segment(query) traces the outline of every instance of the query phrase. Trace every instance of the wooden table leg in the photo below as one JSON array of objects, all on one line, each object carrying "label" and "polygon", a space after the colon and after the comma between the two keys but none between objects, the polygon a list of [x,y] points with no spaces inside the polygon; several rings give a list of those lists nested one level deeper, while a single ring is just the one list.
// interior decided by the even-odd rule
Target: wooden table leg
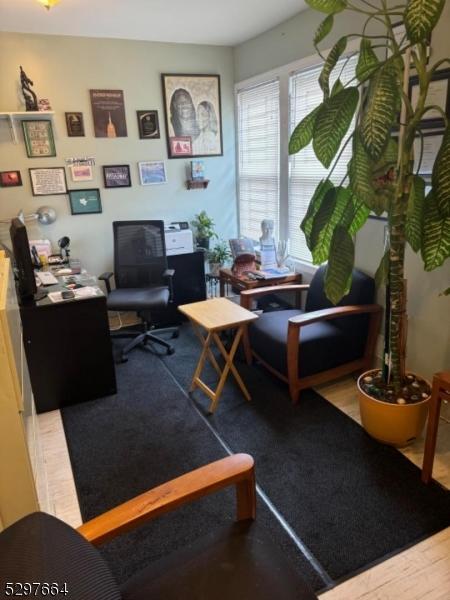
[{"label": "wooden table leg", "polygon": [[214,340],[218,347],[226,362],[227,374],[229,370],[230,370],[234,376],[242,392],[247,400],[250,401],[251,397],[248,391],[233,362],[234,357],[240,342],[242,336],[244,331],[244,326],[240,326],[236,333],[230,352],[228,354],[218,334],[214,332]]},{"label": "wooden table leg", "polygon": [[[219,376],[223,373],[219,366],[214,355],[210,346],[208,346],[207,351],[207,355],[211,363]],[[205,339],[202,334],[200,328],[196,323],[192,322],[193,329],[200,341],[203,347],[205,343]]]},{"label": "wooden table leg", "polygon": [[450,376],[445,374],[437,374],[433,379],[432,391],[430,401],[427,429],[421,478],[424,483],[429,483],[432,477],[432,472],[435,454],[439,421],[440,416],[441,402],[443,398],[450,399]]},{"label": "wooden table leg", "polygon": [[200,378],[200,375],[204,367],[205,362],[207,355],[210,350],[209,346],[212,338],[212,332],[208,332],[206,338],[200,335],[202,346],[203,344],[203,349],[198,362],[194,373],[189,391],[193,391],[198,384],[197,380]]}]

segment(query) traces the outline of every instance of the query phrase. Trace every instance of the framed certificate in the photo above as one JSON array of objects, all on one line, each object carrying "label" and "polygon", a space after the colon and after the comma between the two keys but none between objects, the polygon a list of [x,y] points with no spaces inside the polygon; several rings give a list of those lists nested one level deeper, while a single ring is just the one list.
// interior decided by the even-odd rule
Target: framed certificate
[{"label": "framed certificate", "polygon": [[[445,128],[445,123],[442,112],[448,117],[450,117],[450,91],[449,87],[450,69],[445,69],[434,73],[431,80],[426,101],[426,106],[435,107],[426,112],[420,124],[420,128]],[[418,77],[414,76],[410,78],[409,87],[409,95],[413,109],[416,108],[420,90]]]},{"label": "framed certificate", "polygon": [[40,196],[66,194],[67,190],[65,171],[64,167],[52,167],[48,168],[29,168],[33,196]]},{"label": "framed certificate", "polygon": [[56,152],[51,121],[42,119],[44,120],[23,120],[22,123],[24,138],[27,154],[29,158],[46,157],[51,157],[56,156]]},{"label": "framed certificate", "polygon": [[444,131],[424,131],[414,139],[414,171],[419,173],[421,175],[431,175],[432,173],[434,164],[444,136]]}]

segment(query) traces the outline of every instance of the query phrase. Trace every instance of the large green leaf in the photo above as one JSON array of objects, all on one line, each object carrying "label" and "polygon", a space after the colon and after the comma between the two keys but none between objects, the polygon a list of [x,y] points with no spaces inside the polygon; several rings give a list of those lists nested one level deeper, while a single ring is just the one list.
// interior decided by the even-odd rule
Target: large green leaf
[{"label": "large green leaf", "polygon": [[337,304],[349,291],[351,286],[353,266],[354,264],[354,244],[352,239],[345,227],[338,225],[334,231],[330,247],[330,254],[325,276],[324,286],[326,295],[333,304]]},{"label": "large green leaf", "polygon": [[345,210],[351,201],[351,192],[347,189],[339,187],[331,190],[326,194],[320,207],[314,218],[311,234],[311,249],[313,260],[313,264],[321,264],[327,260],[329,255],[330,245],[334,230],[336,226],[341,224]]},{"label": "large green leaf", "polygon": [[292,155],[297,153],[304,148],[311,142],[313,134],[314,126],[318,112],[322,105],[320,105],[300,121],[292,133],[289,142],[289,154]]},{"label": "large green leaf", "polygon": [[344,86],[341,81],[339,77],[335,82],[332,88],[330,95],[333,96],[337,95],[339,93],[344,89]]},{"label": "large green leaf", "polygon": [[392,169],[396,167],[398,159],[398,144],[396,139],[390,137],[381,157],[378,160],[373,167],[373,178],[383,177],[387,175]]},{"label": "large green leaf", "polygon": [[361,40],[358,62],[356,68],[356,74],[359,81],[362,82],[366,80],[373,72],[378,67],[379,63],[378,59],[375,53],[372,48],[371,41],[368,39],[363,37]]},{"label": "large green leaf", "polygon": [[361,138],[366,151],[375,162],[381,157],[390,137],[390,131],[397,117],[398,111],[400,107],[400,96],[401,92],[398,88],[395,73],[391,64],[385,64],[374,77],[370,84],[368,101],[363,117],[361,125]]},{"label": "large green leaf", "polygon": [[314,42],[314,46],[317,46],[331,31],[334,23],[334,19],[333,14],[329,14],[320,24],[315,34],[313,44]]},{"label": "large green leaf", "polygon": [[412,181],[407,210],[406,231],[406,238],[412,249],[416,252],[420,250],[422,243],[423,218],[425,199],[425,181],[417,175],[413,177]]},{"label": "large green leaf", "polygon": [[349,128],[356,110],[359,98],[359,93],[356,87],[350,87],[343,90],[334,96],[325,101],[318,112],[314,126],[313,137],[313,145],[314,151],[317,157],[324,166],[328,168],[339,149],[342,141]]},{"label": "large green leaf", "polygon": [[370,215],[370,210],[363,202],[359,202],[353,194],[352,200],[353,202],[353,217],[350,223],[347,228],[348,232],[352,236],[357,233],[365,223]]},{"label": "large green leaf", "polygon": [[344,52],[346,48],[347,41],[347,37],[345,36],[338,40],[329,53],[326,59],[319,77],[319,84],[324,94],[324,99],[328,98],[330,93],[329,86],[329,80],[331,73],[336,65],[341,56]]},{"label": "large green leaf", "polygon": [[411,42],[417,43],[427,39],[436,25],[439,19],[445,4],[445,0],[409,0],[405,11],[404,20],[408,37]]},{"label": "large green leaf", "polygon": [[442,265],[445,260],[450,256],[450,217],[442,217],[438,209],[437,202],[432,190],[426,198],[424,211],[422,241],[422,256],[426,271],[431,271]]},{"label": "large green leaf", "polygon": [[350,187],[357,199],[363,202],[367,207],[371,208],[373,203],[374,189],[372,183],[372,163],[362,144],[359,134],[356,131],[353,140],[353,156],[348,165],[348,171]]},{"label": "large green leaf", "polygon": [[334,187],[332,183],[327,179],[325,180],[321,180],[316,189],[310,202],[304,218],[301,223],[300,228],[305,235],[305,237],[308,248],[310,248],[310,237],[314,218],[321,205],[324,198],[328,191]]},{"label": "large green leaf", "polygon": [[388,279],[389,267],[389,250],[386,250],[382,258],[375,274],[375,283],[377,287],[379,287],[386,284]]},{"label": "large green leaf", "polygon": [[340,12],[346,8],[347,4],[347,0],[306,0],[307,4],[312,8],[325,13],[330,14]]},{"label": "large green leaf", "polygon": [[434,165],[432,177],[432,184],[439,211],[444,218],[450,216],[450,124],[445,132],[441,146],[436,158]]}]

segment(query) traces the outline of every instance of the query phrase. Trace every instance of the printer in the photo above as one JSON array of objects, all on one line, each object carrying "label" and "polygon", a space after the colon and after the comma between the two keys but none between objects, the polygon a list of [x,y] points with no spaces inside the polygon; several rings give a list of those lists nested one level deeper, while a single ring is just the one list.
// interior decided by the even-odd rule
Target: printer
[{"label": "printer", "polygon": [[194,251],[193,242],[193,235],[191,230],[187,228],[180,228],[179,224],[175,224],[165,228],[165,233],[166,255],[169,256],[191,253]]}]

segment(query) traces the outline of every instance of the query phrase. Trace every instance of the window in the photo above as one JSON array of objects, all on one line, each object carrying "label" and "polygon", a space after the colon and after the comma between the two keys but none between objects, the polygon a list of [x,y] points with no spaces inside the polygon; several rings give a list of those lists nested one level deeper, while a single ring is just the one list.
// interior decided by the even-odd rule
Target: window
[{"label": "window", "polygon": [[[288,236],[290,240],[290,254],[299,259],[311,263],[311,255],[299,226],[305,214],[311,198],[318,184],[327,174],[330,169],[325,169],[315,156],[311,143],[309,146],[290,158],[288,201]],[[290,78],[290,120],[289,135],[294,130],[295,126],[323,100],[323,93],[318,83],[318,78],[323,67],[319,65],[293,74]],[[342,59],[335,69],[330,82],[332,86],[342,69],[340,77],[344,84],[348,83],[354,76],[357,57],[356,55],[348,59]],[[331,178],[337,186],[345,178],[347,164],[351,156],[351,146],[350,142],[344,150],[340,161]],[[353,123],[343,141],[343,145],[353,129]]]},{"label": "window", "polygon": [[[311,264],[311,257],[300,226],[314,191],[320,181],[328,172],[316,158],[311,145],[290,158],[287,152],[289,136],[299,121],[321,102],[324,97],[317,80],[323,65],[317,64],[317,57],[311,57],[266,74],[266,81],[256,84],[255,80],[237,86],[238,195],[240,235],[257,240],[261,234],[260,223],[265,218],[273,219],[275,224],[275,236],[280,239],[290,239],[290,256]],[[356,51],[352,56],[341,59],[334,70],[330,82],[332,86],[338,75],[344,84],[353,79],[357,57]],[[339,167],[335,169],[332,179],[338,185],[346,174],[346,166],[351,154],[351,144],[343,152]]]},{"label": "window", "polygon": [[278,79],[263,83],[237,92],[238,132],[238,146],[239,190],[238,194],[240,231],[241,235],[256,240],[261,236],[260,222],[265,218],[273,219],[275,224],[275,233],[278,234],[279,220],[279,157],[280,153],[279,84]]}]

